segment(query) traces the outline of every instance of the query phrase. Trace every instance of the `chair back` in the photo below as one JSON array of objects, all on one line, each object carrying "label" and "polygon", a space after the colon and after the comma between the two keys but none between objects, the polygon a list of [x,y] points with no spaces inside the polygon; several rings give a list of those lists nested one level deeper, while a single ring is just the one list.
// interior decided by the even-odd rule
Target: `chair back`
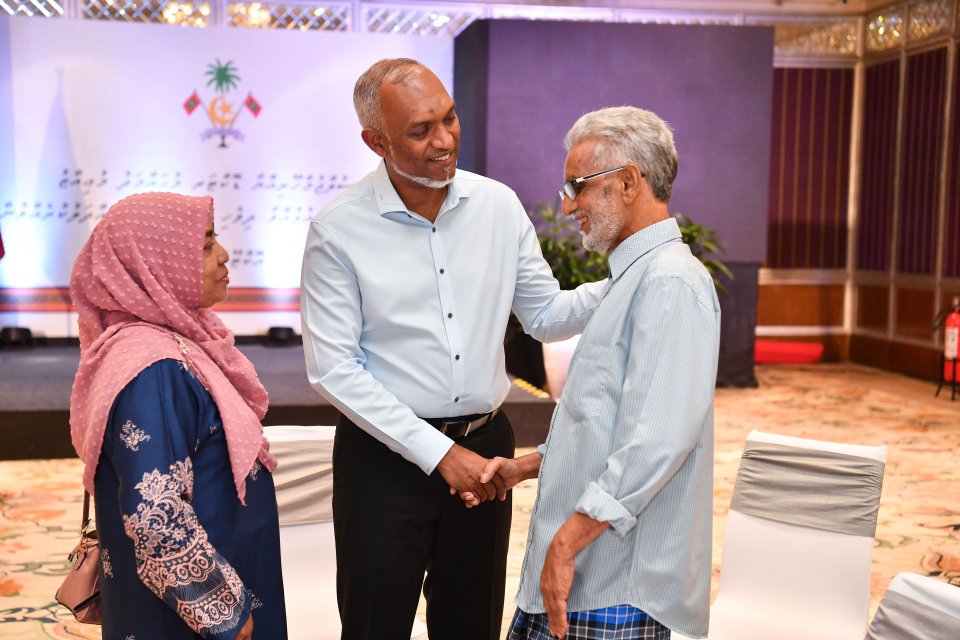
[{"label": "chair back", "polygon": [[754,431],[749,434],[738,473],[725,532],[719,590],[711,611],[710,640],[789,640],[814,637],[823,640],[861,640],[867,625],[870,588],[870,564],[887,448],[810,440]]},{"label": "chair back", "polygon": [[960,637],[960,587],[945,583],[935,579],[912,573],[900,573],[894,578],[883,597],[866,636],[866,640],[954,640]]}]

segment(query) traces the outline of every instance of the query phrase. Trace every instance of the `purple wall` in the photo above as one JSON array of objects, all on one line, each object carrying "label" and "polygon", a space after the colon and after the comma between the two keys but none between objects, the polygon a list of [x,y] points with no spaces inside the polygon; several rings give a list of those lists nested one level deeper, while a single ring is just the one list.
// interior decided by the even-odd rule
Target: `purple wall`
[{"label": "purple wall", "polygon": [[766,256],[772,82],[773,30],[766,27],[676,26],[498,20],[475,22],[455,40],[455,96],[464,131],[460,165],[511,185],[529,209],[538,202],[553,200],[560,183],[565,155],[561,137],[581,114],[602,107],[630,104],[654,111],[673,126],[681,163],[670,210],[690,215],[695,221],[714,228],[727,249],[723,259],[730,262],[762,262]]}]

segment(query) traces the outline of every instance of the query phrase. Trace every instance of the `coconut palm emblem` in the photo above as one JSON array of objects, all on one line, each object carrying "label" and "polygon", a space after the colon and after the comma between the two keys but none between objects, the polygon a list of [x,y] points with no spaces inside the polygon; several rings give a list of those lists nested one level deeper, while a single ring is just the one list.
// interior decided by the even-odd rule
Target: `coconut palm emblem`
[{"label": "coconut palm emblem", "polygon": [[205,74],[208,78],[207,87],[213,86],[215,97],[206,105],[195,90],[183,105],[188,116],[201,106],[207,115],[211,126],[200,134],[202,141],[219,136],[220,142],[219,147],[227,148],[226,138],[232,138],[242,142],[245,136],[234,126],[244,107],[255,117],[259,116],[262,108],[259,102],[248,92],[247,98],[237,106],[228,99],[228,94],[235,89],[241,79],[232,60],[222,64],[218,57],[215,62],[208,65]]}]

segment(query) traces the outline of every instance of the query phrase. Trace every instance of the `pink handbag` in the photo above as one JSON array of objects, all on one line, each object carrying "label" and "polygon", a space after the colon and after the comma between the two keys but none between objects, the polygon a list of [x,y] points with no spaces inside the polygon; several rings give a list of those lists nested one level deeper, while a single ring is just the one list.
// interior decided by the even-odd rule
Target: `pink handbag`
[{"label": "pink handbag", "polygon": [[100,550],[96,530],[88,532],[90,495],[85,490],[80,542],[68,557],[73,564],[57,592],[55,597],[58,602],[69,609],[80,623],[101,624],[101,607],[99,581]]}]

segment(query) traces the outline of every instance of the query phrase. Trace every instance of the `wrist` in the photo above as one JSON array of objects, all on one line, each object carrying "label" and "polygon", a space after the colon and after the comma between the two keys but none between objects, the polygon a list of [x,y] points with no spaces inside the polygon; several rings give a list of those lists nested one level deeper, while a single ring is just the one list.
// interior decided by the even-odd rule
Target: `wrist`
[{"label": "wrist", "polygon": [[519,467],[519,475],[522,480],[533,479],[538,477],[542,459],[539,453],[535,452],[522,457],[517,460]]},{"label": "wrist", "polygon": [[558,530],[553,539],[548,552],[556,555],[558,559],[572,560],[580,550],[588,545],[609,527],[607,522],[595,520],[581,513],[577,512],[572,515]]},{"label": "wrist", "polygon": [[563,561],[570,561],[574,560],[581,547],[574,544],[568,537],[563,534],[561,529],[554,538],[548,548],[547,554],[553,556],[556,560]]}]

